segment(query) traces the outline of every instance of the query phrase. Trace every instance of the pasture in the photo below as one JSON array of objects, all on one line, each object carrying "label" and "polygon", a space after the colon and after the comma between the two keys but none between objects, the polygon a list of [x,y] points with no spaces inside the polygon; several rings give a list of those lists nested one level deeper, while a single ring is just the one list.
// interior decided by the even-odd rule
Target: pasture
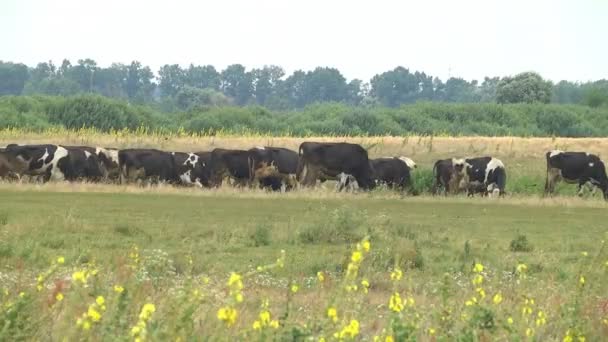
[{"label": "pasture", "polygon": [[[387,137],[383,138],[348,138],[370,150],[370,156],[403,155],[413,158],[422,172],[429,170],[435,159],[459,155],[492,155],[503,160],[509,174],[507,190],[515,193],[503,199],[422,196],[406,197],[387,191],[343,195],[324,188],[281,194],[256,190],[147,187],[89,184],[0,184],[0,285],[1,293],[0,340],[132,340],[299,340],[420,340],[425,341],[556,340],[602,340],[608,336],[607,255],[604,246],[608,205],[598,199],[569,197],[574,190],[564,186],[561,197],[545,198],[538,196],[544,184],[544,152],[549,149],[582,150],[604,155],[608,139],[568,139]],[[166,150],[206,150],[216,147],[241,148],[264,145],[294,148],[303,140],[345,140],[340,138],[219,137],[79,134],[14,134],[7,130],[0,134],[0,145],[13,142],[99,145],[111,147],[154,147]],[[527,191],[513,191],[512,186],[520,186]]]}]

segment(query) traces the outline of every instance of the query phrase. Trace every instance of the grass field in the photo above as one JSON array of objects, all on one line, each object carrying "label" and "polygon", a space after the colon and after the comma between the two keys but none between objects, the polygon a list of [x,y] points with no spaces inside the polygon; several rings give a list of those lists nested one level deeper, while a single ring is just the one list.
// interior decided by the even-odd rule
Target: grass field
[{"label": "grass field", "polygon": [[[191,340],[193,335],[212,340],[324,340],[356,339],[466,341],[512,340],[527,339],[547,341],[584,336],[590,341],[604,340],[608,333],[608,298],[606,294],[608,258],[602,247],[606,234],[606,204],[602,201],[563,197],[552,199],[520,197],[497,200],[418,197],[405,199],[391,193],[341,194],[321,190],[284,194],[225,189],[203,192],[193,189],[121,187],[117,186],[65,184],[27,185],[1,184],[0,189],[0,285],[4,290],[0,340],[53,340],[62,338],[97,340]],[[226,285],[232,271],[242,276],[243,289],[238,286],[240,280]],[[366,239],[372,244],[369,252],[356,243]],[[233,325],[227,310],[238,312]],[[475,263],[483,264],[483,272],[474,272]],[[103,306],[95,302],[97,296],[103,296]],[[395,275],[396,268],[404,273],[401,279]],[[114,291],[115,284],[126,290]],[[336,316],[327,313],[336,308]]]}]

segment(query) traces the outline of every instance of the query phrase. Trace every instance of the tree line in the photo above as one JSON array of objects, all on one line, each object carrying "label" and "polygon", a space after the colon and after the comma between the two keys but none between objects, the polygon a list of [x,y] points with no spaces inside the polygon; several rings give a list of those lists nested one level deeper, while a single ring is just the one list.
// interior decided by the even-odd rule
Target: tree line
[{"label": "tree line", "polygon": [[126,101],[132,104],[145,104],[161,112],[174,112],[195,110],[202,107],[243,106],[257,105],[273,110],[301,109],[315,103],[336,102],[351,106],[373,107],[378,106],[394,108],[419,102],[478,103],[541,103],[582,104],[594,107],[608,105],[608,80],[580,83],[563,81],[553,84],[534,72],[526,72],[513,76],[501,77],[485,77],[483,81],[468,81],[454,76],[444,81],[429,74],[400,67],[378,74],[367,82],[358,79],[348,80],[336,68],[320,67],[310,71],[297,70],[288,76],[282,67],[272,65],[248,70],[241,64],[233,64],[220,71],[211,65],[191,65],[185,68],[178,65],[164,65],[155,73],[147,66],[135,61],[129,64],[115,63],[107,67],[100,67],[93,59],[81,59],[74,63],[66,59],[59,66],[50,61],[38,63],[35,67],[29,67],[21,63],[0,62],[0,95],[48,95],[67,96],[83,94],[95,94]]}]

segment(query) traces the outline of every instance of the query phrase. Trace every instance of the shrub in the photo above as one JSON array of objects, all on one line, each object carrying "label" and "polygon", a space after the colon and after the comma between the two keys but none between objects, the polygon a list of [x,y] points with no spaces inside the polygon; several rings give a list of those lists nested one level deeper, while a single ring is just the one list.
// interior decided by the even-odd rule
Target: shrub
[{"label": "shrub", "polygon": [[533,247],[529,242],[526,236],[521,234],[519,234],[515,239],[511,241],[510,246],[510,250],[513,252],[531,252],[533,249]]}]

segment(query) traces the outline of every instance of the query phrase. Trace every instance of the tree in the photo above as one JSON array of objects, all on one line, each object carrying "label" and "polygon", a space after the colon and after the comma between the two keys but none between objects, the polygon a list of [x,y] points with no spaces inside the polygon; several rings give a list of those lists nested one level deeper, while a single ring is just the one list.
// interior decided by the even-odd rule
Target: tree
[{"label": "tree", "polygon": [[23,64],[17,64],[9,62],[4,62],[0,61],[0,95],[20,95],[23,91],[26,82],[28,78],[28,68]]},{"label": "tree", "polygon": [[139,61],[132,61],[130,65],[126,69],[126,75],[124,88],[129,99],[137,103],[142,103],[150,101],[152,97],[152,93],[155,88],[155,84],[152,82],[154,75],[148,66],[143,67]]},{"label": "tree", "polygon": [[284,70],[280,67],[272,65],[270,66],[265,66],[261,69],[253,69],[251,73],[253,80],[253,93],[258,104],[262,105],[266,105],[268,98],[275,94],[282,78],[285,74]]},{"label": "tree", "polygon": [[405,103],[411,103],[418,99],[421,91],[419,80],[414,74],[410,73],[408,69],[402,67],[398,67],[393,70],[385,72],[379,75],[375,75],[371,81],[371,92],[372,96],[376,97],[381,104],[391,107],[395,107]]},{"label": "tree", "polygon": [[480,98],[476,92],[477,88],[477,81],[475,80],[469,82],[461,78],[454,78],[452,77],[446,81],[444,90],[445,94],[444,100],[448,102],[459,102],[463,103],[478,102]]},{"label": "tree", "polygon": [[300,108],[305,106],[307,102],[306,101],[305,89],[306,83],[306,73],[301,70],[297,70],[284,81],[281,86],[280,93],[282,97],[287,99],[288,102],[291,107]]},{"label": "tree", "polygon": [[234,99],[237,105],[243,105],[247,103],[252,96],[253,87],[252,82],[252,73],[246,72],[245,67],[240,64],[234,64],[227,67],[221,74],[221,88],[224,94]]},{"label": "tree", "polygon": [[[94,60],[90,59],[79,59],[77,65],[69,67],[62,76],[67,78],[79,84],[81,90],[85,92],[93,92],[93,89],[95,73],[98,69],[97,64]],[[62,67],[63,67],[66,60],[65,59],[63,64],[62,62]]]},{"label": "tree", "polygon": [[177,64],[171,65],[165,65],[160,68],[159,73],[159,86],[162,96],[172,97],[184,86],[185,82],[185,73],[183,69]]},{"label": "tree", "polygon": [[524,72],[512,77],[503,77],[497,85],[496,96],[496,101],[499,103],[535,103],[533,102],[547,103],[551,100],[552,90],[552,85],[550,81],[546,81],[538,74],[534,72]]},{"label": "tree", "polygon": [[329,102],[327,101],[342,102],[348,98],[348,90],[346,80],[340,72],[334,68],[325,68],[319,67],[314,70],[307,72],[305,82],[304,93],[307,104],[318,102]]},{"label": "tree", "polygon": [[226,106],[231,104],[231,100],[222,93],[210,88],[202,89],[186,86],[176,94],[175,99],[176,106],[181,110],[187,111],[199,107],[209,106],[214,107]]},{"label": "tree", "polygon": [[500,77],[485,77],[479,89],[479,96],[480,94],[479,102],[492,102],[496,100],[496,92],[497,86],[500,80]]},{"label": "tree", "polygon": [[212,65],[200,66],[194,66],[192,63],[187,70],[185,70],[184,81],[186,85],[197,88],[203,89],[207,88],[215,90],[219,90],[221,81],[219,72]]}]

